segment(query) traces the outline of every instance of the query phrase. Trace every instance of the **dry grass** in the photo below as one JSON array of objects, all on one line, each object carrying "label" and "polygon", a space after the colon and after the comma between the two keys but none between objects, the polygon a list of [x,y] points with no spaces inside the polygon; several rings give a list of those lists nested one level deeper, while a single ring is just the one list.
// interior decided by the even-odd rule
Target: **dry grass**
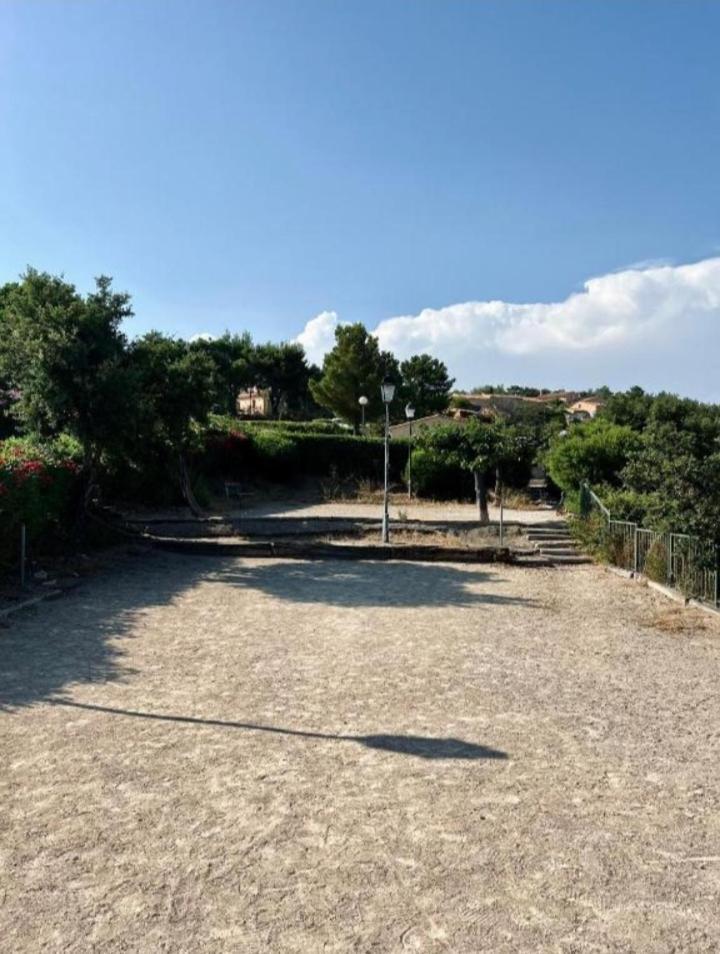
[{"label": "dry grass", "polygon": [[712,630],[713,622],[705,612],[696,608],[677,605],[675,606],[657,606],[645,619],[645,625],[663,633],[681,636],[690,636]]}]

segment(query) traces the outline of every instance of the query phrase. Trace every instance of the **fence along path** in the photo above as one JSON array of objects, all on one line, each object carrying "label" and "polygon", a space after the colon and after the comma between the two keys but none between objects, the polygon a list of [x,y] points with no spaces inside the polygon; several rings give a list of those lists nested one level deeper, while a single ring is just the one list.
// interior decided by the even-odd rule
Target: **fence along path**
[{"label": "fence along path", "polygon": [[581,485],[580,506],[581,519],[588,520],[594,517],[600,522],[601,543],[611,562],[618,567],[644,576],[652,580],[678,589],[687,597],[696,599],[718,608],[718,592],[720,551],[717,546],[689,534],[654,531],[629,521],[614,519],[608,508],[586,482]]}]

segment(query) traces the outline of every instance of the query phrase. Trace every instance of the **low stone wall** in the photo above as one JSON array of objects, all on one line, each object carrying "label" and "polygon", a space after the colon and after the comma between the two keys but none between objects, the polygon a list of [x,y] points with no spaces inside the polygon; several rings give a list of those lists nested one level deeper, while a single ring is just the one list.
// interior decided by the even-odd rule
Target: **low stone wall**
[{"label": "low stone wall", "polygon": [[261,558],[283,558],[313,560],[337,559],[358,560],[400,560],[420,562],[483,563],[511,563],[515,560],[508,547],[446,547],[433,545],[333,544],[304,541],[254,542],[233,541],[226,539],[201,539],[160,537],[147,535],[144,540],[157,548],[183,553]]}]

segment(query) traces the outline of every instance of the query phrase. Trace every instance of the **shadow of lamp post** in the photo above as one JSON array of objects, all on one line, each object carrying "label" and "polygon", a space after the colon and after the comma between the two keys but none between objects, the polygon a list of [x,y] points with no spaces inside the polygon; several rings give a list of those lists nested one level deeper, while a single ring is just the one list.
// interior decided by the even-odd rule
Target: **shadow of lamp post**
[{"label": "shadow of lamp post", "polygon": [[415,409],[411,403],[407,403],[405,407],[405,415],[409,425],[409,437],[408,452],[407,473],[408,477],[407,481],[408,489],[408,498],[412,500],[412,474],[411,470],[413,426],[413,421],[415,414]]},{"label": "shadow of lamp post", "polygon": [[384,484],[382,530],[382,544],[389,544],[389,516],[388,512],[389,482],[389,442],[390,438],[389,427],[390,423],[389,414],[389,408],[395,393],[395,384],[386,376],[381,385],[381,394],[382,400],[385,405],[384,466]]}]

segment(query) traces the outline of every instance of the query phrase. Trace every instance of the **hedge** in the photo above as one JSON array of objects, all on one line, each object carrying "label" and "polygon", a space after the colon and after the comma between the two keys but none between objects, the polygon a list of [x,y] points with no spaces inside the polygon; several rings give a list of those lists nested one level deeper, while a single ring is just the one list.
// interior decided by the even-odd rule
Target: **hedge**
[{"label": "hedge", "polygon": [[420,497],[436,499],[471,499],[474,493],[472,475],[467,471],[455,466],[440,462],[427,451],[421,448],[416,448],[412,454],[412,485],[413,493]]},{"label": "hedge", "polygon": [[239,424],[245,431],[266,430],[276,430],[292,432],[329,434],[347,435],[352,433],[351,429],[334,420],[324,419],[317,419],[305,421],[281,420],[251,419],[238,421],[234,419],[230,419],[236,428]]},{"label": "hedge", "polygon": [[65,537],[73,524],[80,493],[79,464],[71,455],[74,449],[62,439],[53,445],[43,446],[31,441],[16,439],[9,439],[0,443],[0,566],[6,566],[16,561],[20,526],[25,523],[29,545],[40,541],[46,549]]},{"label": "hedge", "polygon": [[[382,480],[384,461],[384,444],[382,439],[362,437],[346,434],[327,434],[270,428],[247,429],[237,423],[235,429],[225,432],[214,431],[207,435],[204,454],[197,463],[198,469],[210,476],[241,480],[257,476],[282,482],[288,481],[304,475],[327,476],[333,473],[341,476]],[[390,445],[390,459],[391,479],[396,482],[402,480],[409,448],[406,440],[394,439]]]}]

